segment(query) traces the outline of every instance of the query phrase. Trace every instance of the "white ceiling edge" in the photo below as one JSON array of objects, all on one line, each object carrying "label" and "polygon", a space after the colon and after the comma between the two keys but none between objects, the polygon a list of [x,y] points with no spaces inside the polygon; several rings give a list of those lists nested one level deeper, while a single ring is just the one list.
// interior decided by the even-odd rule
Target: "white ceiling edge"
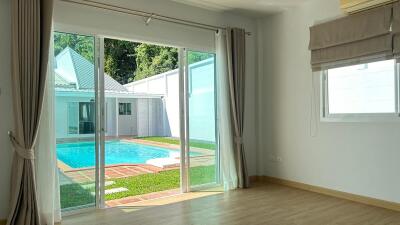
[{"label": "white ceiling edge", "polygon": [[285,11],[291,8],[296,7],[308,1],[309,0],[245,0],[247,1],[239,0],[169,0],[171,1],[192,6],[218,12],[231,12],[241,14],[252,17],[260,17],[269,15]]}]

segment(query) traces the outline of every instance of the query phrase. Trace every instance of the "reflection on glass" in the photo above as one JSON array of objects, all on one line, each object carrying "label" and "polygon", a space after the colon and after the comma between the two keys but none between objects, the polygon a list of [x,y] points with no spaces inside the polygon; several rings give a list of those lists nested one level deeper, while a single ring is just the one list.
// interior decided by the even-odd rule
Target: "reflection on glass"
[{"label": "reflection on glass", "polygon": [[[54,48],[55,58],[54,62],[55,90],[55,117],[57,156],[59,176],[61,209],[66,210],[89,207],[93,207],[95,203],[95,138],[94,134],[95,128],[94,77],[94,37],[88,36],[56,32],[54,34]],[[83,168],[78,165],[85,165]]]},{"label": "reflection on glass", "polygon": [[217,183],[217,165],[216,161],[217,157],[216,124],[216,103],[215,99],[216,94],[215,85],[215,59],[214,54],[200,52],[188,51],[188,68],[189,120],[189,140],[190,162],[189,175],[190,185],[193,187],[204,185],[213,184]]}]

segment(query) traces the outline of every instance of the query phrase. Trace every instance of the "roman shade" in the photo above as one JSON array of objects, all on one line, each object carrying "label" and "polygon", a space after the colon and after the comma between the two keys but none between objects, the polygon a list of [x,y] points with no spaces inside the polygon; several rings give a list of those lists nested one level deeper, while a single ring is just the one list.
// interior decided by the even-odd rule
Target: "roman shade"
[{"label": "roman shade", "polygon": [[400,57],[400,2],[398,2],[394,4],[393,9],[393,21],[392,28],[394,36],[393,41],[393,52],[396,57]]},{"label": "roman shade", "polygon": [[310,39],[309,48],[311,51],[311,63],[313,71],[317,71],[323,68],[331,68],[368,62],[389,58],[393,56],[393,35],[391,29],[393,10],[392,12],[393,5],[388,5],[360,13],[340,18],[336,20],[315,25],[310,28]]}]

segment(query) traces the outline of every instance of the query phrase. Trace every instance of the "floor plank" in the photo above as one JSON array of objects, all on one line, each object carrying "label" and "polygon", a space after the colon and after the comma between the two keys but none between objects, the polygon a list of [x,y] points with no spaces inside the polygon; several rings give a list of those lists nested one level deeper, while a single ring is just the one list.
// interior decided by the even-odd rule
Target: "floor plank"
[{"label": "floor plank", "polygon": [[61,225],[76,225],[80,224],[91,225],[125,225],[129,224],[152,225],[190,225],[204,225],[227,224],[233,225],[252,224],[285,225],[389,225],[400,225],[400,212],[379,208],[319,194],[274,184],[256,184],[253,188],[225,193],[216,192],[205,195],[194,193],[201,197],[192,199],[187,195],[170,197],[162,200],[167,205],[159,205],[153,202],[152,207],[136,206],[99,210],[89,213],[65,217]]}]

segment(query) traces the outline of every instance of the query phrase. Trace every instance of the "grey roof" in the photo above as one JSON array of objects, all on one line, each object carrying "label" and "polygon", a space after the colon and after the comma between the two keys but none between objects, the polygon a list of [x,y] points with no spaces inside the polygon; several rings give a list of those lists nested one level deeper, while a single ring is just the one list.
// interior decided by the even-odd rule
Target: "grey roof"
[{"label": "grey roof", "polygon": [[[94,90],[94,65],[89,61],[85,58],[69,47],[66,47],[63,51],[58,54],[55,59],[56,73],[55,85],[63,87],[74,87],[79,90]],[[104,86],[106,91],[123,92],[127,92],[127,89],[107,74],[105,74],[104,79]],[[62,69],[63,73],[57,72],[57,69]],[[69,83],[68,80],[73,80]]]}]

